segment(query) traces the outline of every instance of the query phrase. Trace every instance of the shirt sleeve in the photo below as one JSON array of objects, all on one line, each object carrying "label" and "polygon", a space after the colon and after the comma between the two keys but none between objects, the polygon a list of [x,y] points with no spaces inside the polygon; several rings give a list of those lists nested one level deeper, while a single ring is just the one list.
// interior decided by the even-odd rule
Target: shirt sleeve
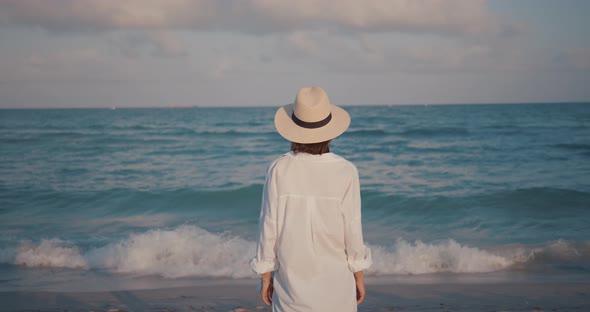
[{"label": "shirt sleeve", "polygon": [[352,272],[356,272],[364,270],[372,265],[371,250],[364,244],[362,231],[361,214],[361,206],[360,183],[357,169],[354,167],[353,175],[350,183],[342,201],[342,208],[344,219],[344,234],[346,250],[346,254],[349,268]]},{"label": "shirt sleeve", "polygon": [[260,274],[277,270],[279,266],[276,257],[277,220],[277,195],[276,180],[274,174],[274,167],[272,164],[267,174],[263,190],[262,202],[259,220],[259,236],[257,246],[256,256],[250,260],[250,266],[255,273]]}]

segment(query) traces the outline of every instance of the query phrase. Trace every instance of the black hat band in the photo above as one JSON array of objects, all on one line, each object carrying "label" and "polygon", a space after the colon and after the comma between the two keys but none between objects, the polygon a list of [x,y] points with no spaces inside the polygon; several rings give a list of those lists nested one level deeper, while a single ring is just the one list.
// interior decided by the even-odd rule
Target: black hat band
[{"label": "black hat band", "polygon": [[326,125],[330,122],[332,118],[332,114],[330,113],[325,119],[315,122],[309,122],[303,121],[296,117],[295,113],[293,111],[292,115],[292,119],[294,123],[301,127],[309,129],[313,129],[322,127]]}]

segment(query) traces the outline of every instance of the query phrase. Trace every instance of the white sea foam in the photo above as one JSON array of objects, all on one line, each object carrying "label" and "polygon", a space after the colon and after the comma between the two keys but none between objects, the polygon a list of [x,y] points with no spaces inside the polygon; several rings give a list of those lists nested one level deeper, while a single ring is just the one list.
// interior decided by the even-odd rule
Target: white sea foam
[{"label": "white sea foam", "polygon": [[427,244],[420,241],[411,243],[399,238],[393,248],[385,248],[378,246],[372,246],[374,263],[368,271],[369,274],[379,275],[394,274],[419,274],[445,272],[462,273],[491,272],[505,269],[513,265],[522,258],[510,256],[500,256],[478,248],[464,246],[451,239],[438,244]]},{"label": "white sea foam", "polygon": [[93,267],[105,268],[116,272],[129,273],[155,274],[171,278],[187,276],[220,276],[236,278],[251,276],[252,274],[247,263],[248,257],[254,255],[255,249],[255,244],[237,237],[213,234],[194,226],[182,226],[172,230],[152,230],[144,233],[132,235],[127,239],[122,241],[89,251],[85,256]]},{"label": "white sea foam", "polygon": [[[72,243],[57,239],[42,240],[38,243],[24,242],[15,248],[0,249],[0,262],[33,267],[55,267],[81,269],[100,269],[117,273],[129,273],[143,275],[158,275],[168,278],[175,278],[192,276],[241,278],[254,276],[247,263],[249,259],[255,252],[255,242],[245,240],[239,237],[222,234],[215,234],[194,226],[185,225],[169,230],[158,229],[131,235],[127,238],[98,248],[93,248],[84,252],[77,246]],[[419,274],[444,272],[461,273],[492,272],[509,269],[516,265],[527,265],[532,261],[545,261],[542,259],[575,259],[588,256],[590,248],[590,243],[575,246],[565,241],[555,241],[539,246],[510,245],[484,249],[462,245],[451,239],[436,243],[410,242],[399,239],[390,247],[371,245],[374,265],[366,272],[370,275]]]},{"label": "white sea foam", "polygon": [[38,245],[30,242],[21,243],[19,247],[16,250],[16,254],[13,262],[18,265],[36,267],[42,266],[47,267],[83,268],[88,268],[86,260],[81,254],[78,247],[68,242],[57,239],[52,239],[48,240],[42,240]]}]

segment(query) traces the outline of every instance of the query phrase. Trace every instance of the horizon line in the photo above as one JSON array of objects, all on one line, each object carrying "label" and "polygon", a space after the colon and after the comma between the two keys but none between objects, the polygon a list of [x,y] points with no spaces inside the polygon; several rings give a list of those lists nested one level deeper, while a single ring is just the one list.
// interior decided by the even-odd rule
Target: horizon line
[{"label": "horizon line", "polygon": [[[49,110],[56,109],[105,109],[109,110],[128,109],[172,109],[219,108],[266,108],[279,107],[281,106],[261,105],[251,105],[237,106],[233,105],[225,106],[207,106],[200,105],[164,106],[112,106],[100,106],[78,107],[59,106],[49,107],[38,107],[34,106],[26,107],[0,107],[0,110],[32,110],[36,109],[41,110],[45,109]],[[399,106],[441,106],[464,105],[507,105],[548,104],[590,104],[590,100],[586,101],[570,101],[548,102],[490,102],[468,103],[426,103],[404,104],[357,104],[337,105],[343,107],[369,107],[384,106],[388,107]]]}]

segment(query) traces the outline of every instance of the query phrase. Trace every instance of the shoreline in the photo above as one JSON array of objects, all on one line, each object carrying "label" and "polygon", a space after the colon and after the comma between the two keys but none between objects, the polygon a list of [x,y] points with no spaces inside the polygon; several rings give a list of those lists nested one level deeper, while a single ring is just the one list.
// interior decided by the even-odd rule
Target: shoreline
[{"label": "shoreline", "polygon": [[[572,282],[560,281],[556,282],[490,283],[441,283],[391,284],[373,283],[369,281],[367,285],[367,298],[359,307],[359,311],[586,311],[590,310],[590,282]],[[23,291],[8,291],[0,292],[1,311],[168,311],[270,311],[261,302],[254,282],[234,285],[220,284],[137,290],[81,292]]]}]

